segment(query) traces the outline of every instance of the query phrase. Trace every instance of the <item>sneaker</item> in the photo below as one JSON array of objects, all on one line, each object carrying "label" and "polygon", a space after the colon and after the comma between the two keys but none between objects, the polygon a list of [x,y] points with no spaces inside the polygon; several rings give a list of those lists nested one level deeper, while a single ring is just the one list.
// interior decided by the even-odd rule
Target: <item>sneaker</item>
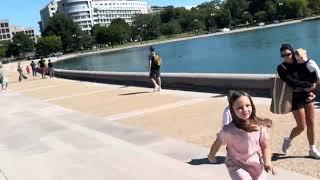
[{"label": "sneaker", "polygon": [[155,87],[153,92],[158,92],[159,86],[157,86]]},{"label": "sneaker", "polygon": [[316,159],[320,159],[320,152],[316,149],[310,149],[309,152],[309,156]]},{"label": "sneaker", "polygon": [[285,155],[287,152],[287,151],[291,145],[291,141],[289,137],[285,138],[284,137],[284,141],[282,145],[282,150],[284,153]]}]

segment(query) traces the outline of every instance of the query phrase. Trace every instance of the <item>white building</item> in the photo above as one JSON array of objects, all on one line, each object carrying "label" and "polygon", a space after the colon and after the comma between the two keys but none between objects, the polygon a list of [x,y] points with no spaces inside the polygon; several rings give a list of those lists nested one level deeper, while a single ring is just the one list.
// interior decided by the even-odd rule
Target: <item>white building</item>
[{"label": "white building", "polygon": [[12,36],[10,30],[9,21],[7,20],[0,20],[0,41],[7,41],[12,39]]},{"label": "white building", "polygon": [[37,39],[35,35],[34,30],[33,28],[25,28],[17,26],[10,26],[10,31],[12,35],[12,37],[17,33],[22,32],[27,35],[30,39],[32,39],[35,44],[37,41]]},{"label": "white building", "polygon": [[16,26],[12,26],[10,25],[8,20],[0,20],[0,41],[11,41],[14,35],[19,32],[23,32],[25,34],[36,43],[37,39],[35,35],[34,30],[33,28],[25,28]]},{"label": "white building", "polygon": [[41,31],[42,33],[47,25],[49,18],[51,17],[57,12],[58,8],[58,2],[62,0],[54,0],[51,2],[44,8],[40,11],[41,21],[39,21],[40,32]]},{"label": "white building", "polygon": [[[94,25],[98,24],[104,26],[110,25],[111,21],[114,19],[120,18],[124,19],[127,23],[131,24],[133,20],[133,16],[136,14],[147,14],[148,12],[147,2],[144,0],[59,0],[58,5],[58,12],[64,13],[73,19],[74,22],[78,24],[82,31],[89,31]],[[43,15],[41,13],[41,18],[43,22],[47,22],[50,16]]]}]

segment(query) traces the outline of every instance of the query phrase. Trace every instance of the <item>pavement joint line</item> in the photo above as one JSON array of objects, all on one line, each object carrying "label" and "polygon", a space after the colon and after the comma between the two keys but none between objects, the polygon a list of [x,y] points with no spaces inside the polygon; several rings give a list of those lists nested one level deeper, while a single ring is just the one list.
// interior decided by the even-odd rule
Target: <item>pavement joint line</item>
[{"label": "pavement joint line", "polygon": [[138,116],[152,113],[164,110],[166,110],[181,107],[190,106],[199,103],[209,100],[210,99],[200,98],[193,98],[195,99],[188,100],[184,100],[173,103],[168,104],[153,108],[148,109],[136,110],[130,112],[124,113],[122,113],[105,117],[104,118],[105,120],[112,121],[116,121],[130,118]]},{"label": "pavement joint line", "polygon": [[43,89],[53,88],[63,86],[66,84],[60,84],[56,85],[52,85],[40,87],[30,89],[24,90],[15,90],[21,92],[22,93],[26,92],[30,92]]},{"label": "pavement joint line", "polygon": [[77,97],[85,95],[89,95],[97,93],[103,92],[107,91],[106,92],[114,91],[114,89],[110,90],[106,89],[101,89],[99,90],[93,91],[82,93],[75,94],[67,96],[56,97],[54,98],[44,99],[43,101],[45,102],[56,101],[70,98]]},{"label": "pavement joint line", "polygon": [[76,148],[71,145],[67,144],[60,140],[56,137],[52,136],[46,136],[48,137],[44,137],[39,140],[49,147],[55,150],[55,151],[59,150],[57,151],[76,151]]}]

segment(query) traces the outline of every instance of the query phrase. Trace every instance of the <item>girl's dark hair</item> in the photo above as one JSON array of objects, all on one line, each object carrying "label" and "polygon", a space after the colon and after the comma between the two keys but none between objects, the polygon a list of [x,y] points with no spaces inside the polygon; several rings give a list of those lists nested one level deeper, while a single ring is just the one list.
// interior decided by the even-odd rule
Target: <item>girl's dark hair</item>
[{"label": "girl's dark hair", "polygon": [[[228,99],[229,103],[229,107],[232,117],[233,121],[232,121],[236,126],[236,127],[245,131],[248,132],[258,131],[260,126],[264,126],[270,128],[272,125],[272,120],[268,119],[263,119],[256,116],[256,108],[250,95],[247,93],[243,91],[230,91],[229,97]],[[242,120],[238,117],[236,115],[233,108],[234,103],[242,96],[247,96],[250,101],[252,107],[252,111],[248,121],[246,121]]]},{"label": "girl's dark hair", "polygon": [[290,51],[292,55],[293,63],[295,63],[296,65],[297,61],[294,55],[295,53],[294,49],[293,48],[290,44],[282,44],[280,48],[280,53],[285,50],[289,50]]}]

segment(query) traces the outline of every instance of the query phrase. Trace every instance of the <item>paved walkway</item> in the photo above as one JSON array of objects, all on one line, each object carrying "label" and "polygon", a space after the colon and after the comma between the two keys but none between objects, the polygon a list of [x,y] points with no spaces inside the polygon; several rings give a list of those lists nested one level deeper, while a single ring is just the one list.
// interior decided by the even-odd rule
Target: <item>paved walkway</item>
[{"label": "paved walkway", "polygon": [[[207,101],[208,97],[220,97],[219,95],[202,93],[192,93],[180,91],[164,91],[160,93],[150,93],[152,89],[90,83],[58,79],[36,79],[30,78],[26,81],[20,82],[14,82],[16,75],[9,73],[10,83],[8,92],[0,94],[0,111],[2,124],[0,131],[0,168],[7,176],[9,180],[31,179],[36,180],[74,180],[136,179],[142,180],[153,179],[157,180],[170,179],[197,179],[201,180],[210,179],[229,179],[226,169],[224,164],[211,165],[205,159],[208,149],[189,143],[158,134],[141,128],[119,123],[119,120],[146,117],[168,110],[184,107],[190,107]],[[311,179],[313,178],[280,169],[278,175],[269,179]],[[220,161],[223,162],[223,157],[219,156]]]}]

